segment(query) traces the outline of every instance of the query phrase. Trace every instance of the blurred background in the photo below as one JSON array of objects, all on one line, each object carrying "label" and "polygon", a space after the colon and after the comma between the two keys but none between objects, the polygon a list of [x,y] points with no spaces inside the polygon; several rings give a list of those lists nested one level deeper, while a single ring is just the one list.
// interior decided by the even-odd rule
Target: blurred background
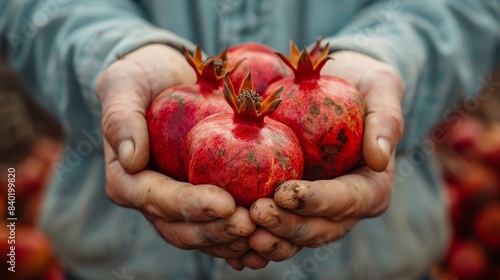
[{"label": "blurred background", "polygon": [[[50,241],[37,225],[37,220],[40,210],[43,192],[54,173],[54,164],[61,157],[64,140],[64,131],[59,122],[50,114],[39,106],[25,89],[13,72],[0,59],[0,186],[0,218],[8,224],[7,217],[15,217],[15,272],[10,274],[7,270],[11,244],[8,243],[11,229],[3,224],[0,228],[0,258],[2,265],[0,272],[0,279],[25,279],[58,280],[64,279],[63,272],[52,250]],[[8,170],[15,169],[15,199],[8,200]]]},{"label": "blurred background", "polygon": [[[431,132],[440,137],[433,137],[437,156],[442,163],[443,173],[443,187],[446,193],[446,203],[449,209],[449,218],[448,225],[453,233],[447,254],[440,263],[436,263],[431,269],[436,279],[500,279],[500,70],[487,77],[480,77],[483,86],[476,96],[454,105],[453,113]],[[58,160],[64,150],[64,131],[59,122],[33,100],[12,71],[0,59],[0,212],[1,218],[5,221],[8,215],[7,184],[7,168],[15,168],[16,172],[15,214],[16,218],[16,274],[7,274],[5,268],[0,271],[0,279],[13,279],[10,275],[15,275],[16,279],[36,279],[51,280],[64,279],[63,270],[51,248],[50,241],[37,226],[37,220],[42,204],[43,193],[54,173]],[[10,246],[7,242],[9,235],[9,228],[0,226],[0,261],[4,264],[8,261],[7,256]]]}]

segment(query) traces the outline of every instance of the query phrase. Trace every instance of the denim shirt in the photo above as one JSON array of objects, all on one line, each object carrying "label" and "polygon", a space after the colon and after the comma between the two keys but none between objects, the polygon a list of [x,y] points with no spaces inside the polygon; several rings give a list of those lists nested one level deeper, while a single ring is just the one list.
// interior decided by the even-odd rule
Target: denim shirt
[{"label": "denim shirt", "polygon": [[[434,147],[427,134],[437,122],[453,121],[449,109],[456,100],[472,96],[487,78],[489,71],[500,62],[500,2],[493,0],[312,0],[308,1],[296,0],[136,0],[23,0],[2,0],[0,4],[0,49],[40,102],[58,116],[69,134],[63,157],[54,167],[54,178],[46,195],[40,224],[52,238],[56,252],[71,274],[82,279],[414,279],[424,275],[432,262],[442,255],[447,242],[446,213],[439,185],[439,169],[433,157]],[[391,206],[382,216],[361,221],[345,238],[319,248],[305,248],[292,258],[282,262],[271,262],[264,270],[235,272],[225,262],[194,251],[181,250],[171,246],[159,237],[150,224],[136,211],[119,207],[110,202],[105,195],[105,174],[100,127],[101,109],[95,94],[95,82],[100,73],[116,59],[146,44],[155,42],[190,47],[199,42],[206,53],[213,54],[229,45],[247,41],[258,41],[287,53],[289,38],[302,47],[312,44],[318,36],[323,36],[333,50],[347,49],[362,52],[392,65],[402,76],[407,90],[403,105],[406,132],[399,146]]]}]

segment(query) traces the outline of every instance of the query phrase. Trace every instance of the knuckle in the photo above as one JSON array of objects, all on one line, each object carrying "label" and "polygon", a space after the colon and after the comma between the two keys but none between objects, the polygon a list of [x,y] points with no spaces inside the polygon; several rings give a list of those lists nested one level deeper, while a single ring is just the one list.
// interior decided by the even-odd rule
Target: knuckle
[{"label": "knuckle", "polygon": [[403,80],[401,76],[398,71],[397,71],[392,67],[387,64],[384,64],[376,70],[376,74],[379,78],[381,81],[389,83],[394,86],[394,87],[398,93],[404,94],[405,90],[405,85]]}]

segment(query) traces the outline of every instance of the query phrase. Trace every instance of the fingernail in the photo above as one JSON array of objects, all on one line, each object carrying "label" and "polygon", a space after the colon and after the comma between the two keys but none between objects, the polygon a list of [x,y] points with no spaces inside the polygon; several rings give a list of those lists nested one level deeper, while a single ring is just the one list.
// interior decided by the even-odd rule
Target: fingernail
[{"label": "fingernail", "polygon": [[262,226],[268,228],[275,228],[279,226],[281,222],[279,218],[279,217],[272,215],[263,220],[260,224]]},{"label": "fingernail", "polygon": [[229,243],[227,243],[227,248],[232,251],[235,252],[241,252],[248,249],[248,241],[247,237],[241,237],[237,239],[236,240]]},{"label": "fingernail", "polygon": [[267,254],[271,253],[276,250],[277,246],[277,243],[274,243],[272,246],[267,249],[260,252],[260,253]]},{"label": "fingernail", "polygon": [[134,146],[132,141],[130,140],[126,140],[121,143],[120,144],[118,148],[118,158],[120,163],[125,170],[126,170],[132,158],[134,151]]},{"label": "fingernail", "polygon": [[224,216],[220,214],[215,211],[211,210],[207,210],[203,213],[208,217],[213,218],[224,218]]},{"label": "fingernail", "polygon": [[384,138],[378,138],[377,143],[378,146],[380,150],[384,153],[387,158],[389,158],[391,153],[391,147],[389,143],[389,141]]},{"label": "fingernail", "polygon": [[224,230],[225,230],[226,234],[228,234],[230,236],[242,236],[242,232],[236,229],[236,227],[231,225],[227,225]]}]

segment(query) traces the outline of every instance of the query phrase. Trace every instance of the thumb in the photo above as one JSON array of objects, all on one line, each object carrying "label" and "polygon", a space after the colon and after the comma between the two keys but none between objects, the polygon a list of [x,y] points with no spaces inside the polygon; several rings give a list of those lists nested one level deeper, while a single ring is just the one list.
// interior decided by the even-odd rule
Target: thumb
[{"label": "thumb", "polygon": [[368,166],[373,170],[378,172],[383,171],[387,168],[392,153],[403,134],[404,124],[401,108],[401,104],[405,91],[403,82],[399,75],[392,68],[384,69],[386,68],[373,71],[368,71],[361,84],[360,90],[365,96],[366,109],[365,126],[363,144],[363,156]]},{"label": "thumb", "polygon": [[109,67],[101,76],[98,80],[96,90],[101,102],[102,110],[102,127],[104,136],[112,148],[122,167],[129,173],[134,173],[143,169],[147,166],[149,159],[149,138],[146,120],[146,113],[151,100],[149,87],[144,73],[139,69],[125,60],[116,62]]}]

